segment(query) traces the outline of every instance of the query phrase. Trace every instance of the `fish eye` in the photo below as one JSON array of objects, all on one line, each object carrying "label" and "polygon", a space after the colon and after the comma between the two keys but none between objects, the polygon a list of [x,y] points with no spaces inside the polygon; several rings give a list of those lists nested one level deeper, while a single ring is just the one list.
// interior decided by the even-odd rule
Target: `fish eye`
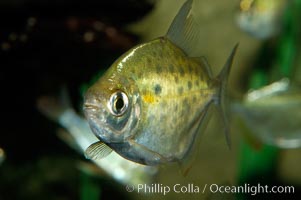
[{"label": "fish eye", "polygon": [[111,95],[109,103],[109,108],[112,114],[116,116],[122,116],[120,115],[124,114],[128,107],[128,98],[126,94],[124,92],[120,91],[117,91]]}]

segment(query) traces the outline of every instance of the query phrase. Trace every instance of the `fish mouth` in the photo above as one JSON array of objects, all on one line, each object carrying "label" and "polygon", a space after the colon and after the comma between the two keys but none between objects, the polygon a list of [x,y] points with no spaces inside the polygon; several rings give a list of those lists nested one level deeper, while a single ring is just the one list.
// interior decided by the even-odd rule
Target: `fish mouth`
[{"label": "fish mouth", "polygon": [[105,143],[120,142],[124,140],[124,138],[121,131],[116,130],[107,123],[107,117],[111,114],[104,108],[99,104],[91,103],[85,103],[84,106],[84,113],[85,117],[87,120],[92,131],[96,137]]},{"label": "fish mouth", "polygon": [[85,103],[84,106],[83,110],[84,108],[84,112],[86,112],[86,110],[91,110],[96,109],[94,110],[100,109],[100,106],[94,103]]},{"label": "fish mouth", "polygon": [[98,104],[92,103],[85,103],[83,109],[85,117],[87,120],[89,124],[92,131],[96,137],[103,141],[105,141],[107,137],[107,135],[109,135],[108,131],[106,129],[108,128],[105,122],[105,117],[99,113],[103,113],[104,108],[103,110]]}]

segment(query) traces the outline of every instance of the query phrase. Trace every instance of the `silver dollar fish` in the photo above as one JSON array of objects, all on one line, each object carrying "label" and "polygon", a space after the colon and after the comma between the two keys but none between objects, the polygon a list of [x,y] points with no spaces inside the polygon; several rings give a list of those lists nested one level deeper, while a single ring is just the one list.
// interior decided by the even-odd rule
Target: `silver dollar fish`
[{"label": "silver dollar fish", "polygon": [[251,35],[257,38],[262,39],[267,39],[272,37],[279,33],[282,27],[283,16],[288,5],[292,1],[288,0],[241,0],[240,5],[240,11],[237,17],[237,22],[240,28]]},{"label": "silver dollar fish", "polygon": [[237,45],[234,48],[221,72],[217,77],[213,77],[209,65],[203,57],[192,57],[192,46],[198,45],[193,42],[198,35],[195,27],[194,16],[191,8],[193,0],[188,0],[182,7],[172,23],[166,35],[147,43],[141,44],[131,49],[113,63],[106,73],[88,90],[85,96],[84,109],[85,115],[93,132],[100,141],[93,144],[85,151],[88,158],[98,159],[106,156],[113,150],[125,158],[135,162],[147,165],[155,165],[172,162],[180,162],[185,159],[195,143],[195,139],[198,133],[202,131],[207,122],[206,118],[210,107],[215,104],[222,115],[224,124],[227,141],[229,142],[227,121],[225,117],[223,99],[228,76]]},{"label": "silver dollar fish", "polygon": [[255,136],[263,143],[287,149],[288,148],[301,148],[301,97],[300,88],[294,87],[290,85],[288,79],[284,79],[250,92],[245,97],[243,103],[234,104],[233,107],[234,111],[238,113],[242,120],[243,124],[249,129],[251,134]]}]

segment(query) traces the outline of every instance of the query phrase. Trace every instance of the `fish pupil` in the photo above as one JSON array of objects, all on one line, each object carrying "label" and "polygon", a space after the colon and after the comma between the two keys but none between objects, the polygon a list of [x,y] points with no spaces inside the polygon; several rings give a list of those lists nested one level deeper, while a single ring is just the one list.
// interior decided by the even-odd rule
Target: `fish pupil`
[{"label": "fish pupil", "polygon": [[112,114],[116,116],[120,116],[124,114],[126,111],[129,104],[129,100],[127,96],[124,92],[120,91],[116,91],[118,92],[113,93],[110,98],[109,103],[109,109]]},{"label": "fish pupil", "polygon": [[121,111],[124,106],[124,102],[122,98],[118,98],[115,103],[115,108],[117,112],[121,112]]}]

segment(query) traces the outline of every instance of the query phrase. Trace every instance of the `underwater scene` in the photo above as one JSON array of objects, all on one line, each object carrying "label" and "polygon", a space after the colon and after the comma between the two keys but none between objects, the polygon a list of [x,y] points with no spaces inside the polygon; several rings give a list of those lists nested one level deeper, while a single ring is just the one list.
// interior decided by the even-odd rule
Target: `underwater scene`
[{"label": "underwater scene", "polygon": [[301,22],[301,0],[225,0],[221,1],[201,0],[85,0],[55,0],[1,0],[0,5],[0,69],[2,117],[0,140],[0,200],[33,200],[37,199],[54,200],[99,200],[114,199],[141,200],[202,199],[206,200],[233,199],[241,200],[254,199],[300,199],[301,193]]}]

